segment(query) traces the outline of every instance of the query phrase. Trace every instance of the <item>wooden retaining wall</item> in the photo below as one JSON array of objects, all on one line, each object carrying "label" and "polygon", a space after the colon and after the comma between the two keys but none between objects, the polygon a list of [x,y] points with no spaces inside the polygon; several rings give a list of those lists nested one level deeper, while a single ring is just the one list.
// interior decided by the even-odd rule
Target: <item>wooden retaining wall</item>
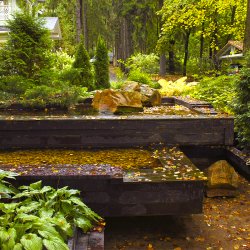
[{"label": "wooden retaining wall", "polygon": [[154,118],[148,117],[133,117],[124,119],[114,116],[113,117],[88,119],[57,119],[37,120],[33,119],[13,120],[0,120],[0,149],[23,148],[85,148],[98,148],[147,146],[153,143],[163,143],[167,145],[232,145],[234,140],[233,127],[233,118],[203,117],[189,117],[163,116]]}]

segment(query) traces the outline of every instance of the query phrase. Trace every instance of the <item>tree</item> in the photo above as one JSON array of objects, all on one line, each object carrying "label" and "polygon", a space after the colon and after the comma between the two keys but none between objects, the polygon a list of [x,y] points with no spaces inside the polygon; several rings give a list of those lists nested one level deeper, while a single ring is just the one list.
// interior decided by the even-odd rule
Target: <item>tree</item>
[{"label": "tree", "polygon": [[94,62],[95,74],[95,81],[97,89],[104,88],[108,88],[110,87],[109,78],[109,64],[108,51],[104,41],[102,38],[99,38],[97,44],[96,53],[95,57],[96,61]]},{"label": "tree", "polygon": [[9,38],[6,44],[1,51],[0,56],[0,68],[3,75],[17,75],[22,76],[26,78],[30,78],[34,79],[39,75],[42,70],[49,69],[51,68],[51,60],[50,51],[52,47],[49,31],[45,28],[44,28],[42,19],[39,19],[28,14],[23,14],[19,13],[15,15],[14,19],[8,22],[8,27],[10,31]]},{"label": "tree", "polygon": [[247,51],[250,49],[250,0],[248,0],[247,3],[247,10],[246,25],[245,31],[244,44],[244,50]]},{"label": "tree", "polygon": [[89,56],[87,51],[85,48],[83,39],[81,39],[80,43],[79,43],[75,57],[75,61],[73,63],[72,67],[80,70],[80,80],[81,84],[83,87],[87,87],[90,90],[94,89],[93,82],[92,66],[91,65]]}]

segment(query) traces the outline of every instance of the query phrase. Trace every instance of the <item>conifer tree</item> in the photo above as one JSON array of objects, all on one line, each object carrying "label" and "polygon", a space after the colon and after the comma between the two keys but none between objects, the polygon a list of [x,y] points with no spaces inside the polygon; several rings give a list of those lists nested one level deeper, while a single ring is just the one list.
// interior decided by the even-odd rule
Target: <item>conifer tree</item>
[{"label": "conifer tree", "polygon": [[97,43],[96,54],[96,61],[94,62],[95,72],[95,81],[97,89],[105,88],[109,88],[110,87],[109,78],[109,64],[108,51],[104,41],[102,38],[99,38]]},{"label": "conifer tree", "polygon": [[9,35],[9,39],[3,48],[0,53],[0,69],[2,75],[18,75],[27,78],[31,79],[35,79],[39,75],[41,71],[47,69],[51,69],[52,61],[50,53],[52,46],[52,44],[49,31],[43,26],[43,20],[32,16],[27,14],[17,13],[13,19],[8,21],[8,27],[10,31]]},{"label": "conifer tree", "polygon": [[86,87],[90,90],[94,89],[93,82],[93,77],[92,68],[87,50],[85,48],[83,39],[81,39],[80,43],[79,43],[75,57],[75,61],[73,63],[72,67],[80,70],[80,74],[79,75],[81,79],[79,79],[82,86]]}]

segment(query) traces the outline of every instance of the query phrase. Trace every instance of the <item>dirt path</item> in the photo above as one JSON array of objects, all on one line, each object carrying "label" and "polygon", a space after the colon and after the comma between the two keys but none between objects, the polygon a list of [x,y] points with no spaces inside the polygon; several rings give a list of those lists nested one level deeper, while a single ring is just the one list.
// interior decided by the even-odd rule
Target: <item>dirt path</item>
[{"label": "dirt path", "polygon": [[203,250],[243,250],[250,249],[250,183],[241,178],[240,188],[239,186],[240,194],[238,198],[205,198],[204,203],[204,213],[200,215],[181,216],[179,217],[174,216],[154,217],[135,218],[107,219],[107,225],[105,233],[105,250],[119,249],[122,250],[168,250],[172,249],[179,250]]}]

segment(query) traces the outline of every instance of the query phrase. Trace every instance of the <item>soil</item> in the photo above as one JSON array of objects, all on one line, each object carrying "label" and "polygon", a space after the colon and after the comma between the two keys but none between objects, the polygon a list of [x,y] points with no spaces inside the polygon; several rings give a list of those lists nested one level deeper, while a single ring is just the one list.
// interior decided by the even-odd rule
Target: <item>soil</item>
[{"label": "soil", "polygon": [[250,183],[241,177],[239,188],[240,195],[235,198],[227,198],[223,197],[217,198],[205,198],[203,207],[204,211],[203,214],[182,216],[141,217],[134,218],[107,218],[106,221],[107,224],[105,232],[105,249],[110,250],[114,249],[125,250],[168,250],[172,249],[177,250],[203,250],[243,250],[250,249]]}]

